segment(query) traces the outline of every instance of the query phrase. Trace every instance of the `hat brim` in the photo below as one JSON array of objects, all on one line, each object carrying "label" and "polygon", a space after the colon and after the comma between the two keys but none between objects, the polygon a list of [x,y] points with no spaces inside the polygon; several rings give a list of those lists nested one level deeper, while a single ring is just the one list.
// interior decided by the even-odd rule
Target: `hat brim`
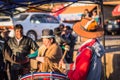
[{"label": "hat brim", "polygon": [[41,36],[41,38],[54,38],[56,36],[51,36],[53,35],[49,36]]},{"label": "hat brim", "polygon": [[0,29],[0,32],[3,32],[4,30],[5,29]]},{"label": "hat brim", "polygon": [[60,34],[62,32],[60,31],[56,32],[53,33],[55,34]]},{"label": "hat brim", "polygon": [[0,29],[0,32],[10,32],[10,30],[6,29]]},{"label": "hat brim", "polygon": [[73,27],[74,32],[80,36],[88,38],[95,38],[102,37],[104,35],[104,31],[102,27],[99,26],[97,31],[93,32],[88,31],[84,30],[79,26],[81,26],[81,22],[78,22],[74,24]]},{"label": "hat brim", "polygon": [[5,31],[7,30],[3,31],[4,32],[11,32],[9,30]]}]

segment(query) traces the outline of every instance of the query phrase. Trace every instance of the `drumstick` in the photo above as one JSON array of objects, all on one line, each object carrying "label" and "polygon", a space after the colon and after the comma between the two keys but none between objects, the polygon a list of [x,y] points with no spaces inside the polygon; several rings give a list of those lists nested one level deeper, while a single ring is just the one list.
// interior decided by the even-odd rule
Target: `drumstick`
[{"label": "drumstick", "polygon": [[65,60],[64,59],[67,53],[67,50],[65,50],[63,55],[61,59],[61,60]]},{"label": "drumstick", "polygon": [[[67,50],[65,50],[63,55],[60,61],[61,63],[61,60],[63,64],[63,60],[66,62],[64,59],[67,53]],[[59,68],[61,68],[62,67],[60,63]]]},{"label": "drumstick", "polygon": [[65,49],[64,53],[61,59],[62,60],[64,60],[65,57],[70,48],[67,44],[64,49]]}]

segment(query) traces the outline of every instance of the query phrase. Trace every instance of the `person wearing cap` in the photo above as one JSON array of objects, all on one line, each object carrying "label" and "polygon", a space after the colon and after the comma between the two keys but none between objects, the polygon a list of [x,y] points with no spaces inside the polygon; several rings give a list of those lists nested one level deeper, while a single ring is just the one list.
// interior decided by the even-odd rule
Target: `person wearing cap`
[{"label": "person wearing cap", "polygon": [[5,27],[2,31],[1,29],[1,38],[2,36],[4,40],[5,38],[5,41],[9,41],[7,40],[11,37],[9,37],[10,30],[9,29]]},{"label": "person wearing cap", "polygon": [[6,36],[7,38],[6,33],[9,31],[7,30],[4,29],[0,30],[0,79],[3,80],[10,80],[10,75],[9,68],[10,64],[8,63],[17,64],[19,63],[16,63],[13,59],[12,60],[10,56],[11,52],[9,47],[7,43]]},{"label": "person wearing cap", "polygon": [[105,53],[105,51],[103,45],[100,43],[99,38],[103,36],[104,32],[101,26],[97,25],[97,22],[93,19],[88,18],[84,18],[79,22],[78,22],[73,25],[73,29],[76,33],[77,34],[79,35],[77,36],[81,36],[81,39],[83,43],[78,50],[78,54],[76,58],[76,60],[74,64],[73,69],[67,72],[68,78],[71,80],[100,80],[101,74],[102,69],[101,71],[102,66],[101,59],[101,58]]},{"label": "person wearing cap", "polygon": [[[39,66],[38,71],[39,72],[52,72],[50,71],[57,72],[61,72],[61,70],[59,68],[59,62],[62,57],[62,51],[60,46],[56,43],[54,33],[53,35],[53,30],[49,29],[43,29],[42,32],[42,37],[41,35],[43,45],[40,45],[42,46],[38,49],[39,50],[34,53],[27,56],[30,58],[35,58],[38,62],[39,60],[38,68]],[[35,55],[36,54],[38,55]]]},{"label": "person wearing cap", "polygon": [[68,39],[63,38],[61,34],[62,31],[61,31],[59,27],[55,27],[57,28],[54,28],[54,33],[56,41],[61,47],[64,46],[70,42],[70,40]]},{"label": "person wearing cap", "polygon": [[70,49],[70,46],[67,44],[65,44],[71,41],[68,39],[66,39],[61,36],[61,32],[62,32],[59,27],[55,27],[57,28],[54,28],[54,31],[55,39],[59,46],[61,47],[63,56],[62,57],[62,58],[59,63],[59,67],[63,68],[62,67],[62,63],[66,63],[67,62],[65,58]]},{"label": "person wearing cap", "polygon": [[89,10],[87,9],[85,9],[83,14],[82,17],[87,18],[91,18],[91,14]]},{"label": "person wearing cap", "polygon": [[19,75],[21,75],[28,74],[30,71],[30,62],[28,58],[26,57],[29,53],[30,55],[31,50],[36,51],[39,47],[36,42],[29,37],[28,37],[24,35],[23,34],[23,26],[20,24],[16,24],[14,27],[15,36],[9,39],[8,42],[7,42],[10,48],[11,52],[12,52],[11,57],[14,61],[20,64],[20,66],[18,65],[11,64],[11,77],[12,79],[10,80],[18,80]]},{"label": "person wearing cap", "polygon": [[[63,29],[63,33],[61,35],[63,39],[67,40],[67,42],[64,42],[64,44],[69,46],[70,47],[69,51],[68,51],[66,56],[65,57],[65,58],[67,62],[68,63],[72,63],[73,61],[73,53],[74,49],[75,41],[76,40],[72,33],[72,30],[70,26],[65,26]],[[69,41],[68,42],[68,40],[69,40]]]},{"label": "person wearing cap", "polygon": [[99,15],[98,15],[96,10],[95,10],[93,11],[92,12],[92,18],[96,20],[95,21],[99,24],[100,23],[100,19]]},{"label": "person wearing cap", "polygon": [[61,36],[61,32],[62,32],[59,27],[55,27],[57,28],[54,28],[54,32],[55,38],[57,43],[61,46],[61,45],[64,41],[64,40]]}]

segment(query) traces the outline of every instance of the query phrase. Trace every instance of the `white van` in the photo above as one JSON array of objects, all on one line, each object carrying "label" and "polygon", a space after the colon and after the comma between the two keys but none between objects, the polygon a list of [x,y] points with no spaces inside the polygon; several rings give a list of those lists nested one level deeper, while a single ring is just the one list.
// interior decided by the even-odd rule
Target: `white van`
[{"label": "white van", "polygon": [[0,29],[4,29],[4,27],[8,28],[10,31],[9,36],[12,37],[14,36],[14,28],[12,18],[9,16],[0,16]]},{"label": "white van", "polygon": [[[34,40],[40,39],[40,38],[42,34],[42,30],[46,28],[53,29],[54,29],[54,28],[59,26],[61,22],[56,18],[48,13],[33,12],[25,12],[27,13],[22,13],[18,15],[14,16],[13,20],[14,18],[14,25],[19,24],[21,24],[23,26],[24,30],[24,34],[30,37]],[[72,24],[68,25],[71,26],[71,25]]]}]

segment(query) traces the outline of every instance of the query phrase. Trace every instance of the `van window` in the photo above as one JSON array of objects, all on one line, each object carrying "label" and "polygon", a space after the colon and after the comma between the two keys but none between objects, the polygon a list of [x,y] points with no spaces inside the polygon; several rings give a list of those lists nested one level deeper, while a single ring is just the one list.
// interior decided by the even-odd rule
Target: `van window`
[{"label": "van window", "polygon": [[54,17],[49,15],[43,14],[35,14],[33,15],[32,15],[30,19],[31,23],[59,23],[59,21]]},{"label": "van window", "polygon": [[59,22],[55,17],[48,15],[44,15],[45,20],[46,18],[47,23],[59,23]]},{"label": "van window", "polygon": [[28,14],[22,14],[17,17],[14,17],[14,20],[17,21],[24,21],[28,16]]},{"label": "van window", "polygon": [[30,21],[33,23],[38,23],[36,24],[41,23],[47,23],[46,19],[44,18],[43,14],[35,14],[31,16]]}]

